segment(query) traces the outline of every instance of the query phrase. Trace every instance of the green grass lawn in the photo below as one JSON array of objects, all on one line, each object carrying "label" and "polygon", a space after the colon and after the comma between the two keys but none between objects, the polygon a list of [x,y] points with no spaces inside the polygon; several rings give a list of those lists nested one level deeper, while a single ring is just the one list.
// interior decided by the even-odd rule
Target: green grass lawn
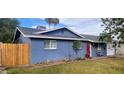
[{"label": "green grass lawn", "polygon": [[71,63],[69,63],[53,66],[41,68],[36,68],[32,69],[24,67],[22,68],[18,67],[20,68],[8,68],[7,71],[8,73],[15,74],[17,73],[22,74],[41,74],[39,73],[44,74],[105,74],[103,73],[110,74],[116,74],[120,73],[120,74],[122,73],[123,75],[124,71],[124,58],[106,58],[102,59],[88,60],[77,60]]}]

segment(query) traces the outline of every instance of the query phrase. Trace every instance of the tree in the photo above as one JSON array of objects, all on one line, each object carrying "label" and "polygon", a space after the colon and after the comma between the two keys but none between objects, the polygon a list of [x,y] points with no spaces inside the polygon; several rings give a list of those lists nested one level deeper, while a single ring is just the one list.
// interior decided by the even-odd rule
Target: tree
[{"label": "tree", "polygon": [[100,36],[99,40],[101,41],[112,42],[112,40],[111,35],[106,32],[102,32],[101,34],[100,32]]},{"label": "tree", "polygon": [[49,25],[49,30],[50,28],[50,27],[53,23],[54,27],[58,24],[59,24],[59,19],[57,18],[45,18],[45,20]]},{"label": "tree", "polygon": [[103,24],[101,25],[105,27],[104,31],[102,31],[104,32],[100,34],[100,40],[113,43],[113,47],[115,48],[115,56],[116,54],[116,47],[119,43],[120,45],[120,42],[124,42],[124,18],[103,18],[101,19]]},{"label": "tree", "polygon": [[58,23],[59,25],[59,19],[58,18],[54,18],[53,17],[52,22],[54,26],[55,27]]},{"label": "tree", "polygon": [[51,23],[52,25],[52,18],[45,18],[45,20],[48,24],[49,26],[49,30],[50,28]]},{"label": "tree", "polygon": [[0,21],[0,42],[7,43],[13,42],[12,41],[12,40],[14,33],[16,27],[19,26],[19,21],[18,23],[17,19],[13,18],[1,18]]},{"label": "tree", "polygon": [[80,51],[81,45],[81,41],[77,40],[79,41],[74,41],[73,44],[73,46],[72,46],[75,51],[75,52],[77,56],[79,49]]},{"label": "tree", "polygon": [[[103,25],[102,26],[104,26],[105,27],[104,32],[106,32],[107,34],[109,34],[109,37],[111,37],[111,40],[113,40],[114,39],[114,37],[117,37],[117,39],[118,41],[124,42],[124,18],[102,18],[101,20],[102,20]],[[107,35],[108,36],[108,35]]]}]

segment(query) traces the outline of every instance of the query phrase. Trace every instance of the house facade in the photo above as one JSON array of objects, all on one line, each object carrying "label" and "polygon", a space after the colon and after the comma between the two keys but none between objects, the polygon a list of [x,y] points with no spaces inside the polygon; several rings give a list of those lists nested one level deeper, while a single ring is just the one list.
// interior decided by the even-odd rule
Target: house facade
[{"label": "house facade", "polygon": [[107,56],[111,56],[115,55],[115,50],[112,43],[107,43]]},{"label": "house facade", "polygon": [[[44,62],[48,61],[56,61],[65,59],[69,59],[82,58],[87,57],[87,58],[91,57],[106,56],[106,43],[100,42],[99,42],[97,37],[95,36],[81,35],[65,27],[52,30],[44,31],[46,30],[36,29],[21,27],[17,27],[13,41],[15,43],[28,43],[30,46],[30,58],[31,64],[34,63]],[[73,46],[75,40],[76,42],[77,40],[81,42],[81,44],[80,48],[77,53],[75,51],[72,46]],[[93,38],[95,39],[92,39]]]},{"label": "house facade", "polygon": [[124,55],[124,43],[120,43],[120,44],[115,47],[117,48],[113,47],[113,43],[107,43],[107,56],[114,56],[115,54],[118,55]]}]

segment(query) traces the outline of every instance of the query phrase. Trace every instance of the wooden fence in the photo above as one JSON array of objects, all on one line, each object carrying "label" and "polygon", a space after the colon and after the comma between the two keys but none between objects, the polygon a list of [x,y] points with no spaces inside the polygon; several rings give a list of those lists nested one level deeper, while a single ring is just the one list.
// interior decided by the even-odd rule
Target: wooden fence
[{"label": "wooden fence", "polygon": [[24,65],[29,64],[30,60],[30,56],[29,53],[30,55],[29,49],[29,45],[27,44],[0,44],[0,59],[1,65],[11,67],[11,66]]}]

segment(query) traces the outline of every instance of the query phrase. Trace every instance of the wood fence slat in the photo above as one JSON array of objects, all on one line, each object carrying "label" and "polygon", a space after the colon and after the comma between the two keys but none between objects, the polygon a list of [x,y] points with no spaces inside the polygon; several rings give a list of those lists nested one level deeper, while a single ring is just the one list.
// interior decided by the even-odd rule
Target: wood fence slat
[{"label": "wood fence slat", "polygon": [[29,63],[30,61],[30,47],[27,43],[26,49],[27,47],[27,55],[28,59],[27,60],[27,64],[31,64]]},{"label": "wood fence slat", "polygon": [[22,52],[23,50],[22,54],[23,58],[22,64],[24,64],[24,61],[26,64],[26,59],[25,61],[26,57],[25,59],[26,55],[25,56],[26,52],[26,48],[25,45],[23,45],[23,49]]},{"label": "wood fence slat", "polygon": [[[12,59],[13,58],[13,66],[15,65],[15,62],[16,62],[16,56],[17,56],[15,50],[17,49],[15,47],[16,45],[13,44],[13,47],[12,47],[13,50],[12,51],[13,51]],[[16,55],[16,56],[15,55]]]},{"label": "wood fence slat", "polygon": [[6,53],[7,55],[6,51],[6,47],[8,47],[4,45],[3,50],[5,47],[5,52],[4,50],[5,55],[3,59],[4,59],[3,63],[4,63],[5,66],[6,64],[5,56],[7,59]]},{"label": "wood fence slat", "polygon": [[20,55],[20,64],[22,64],[23,57],[22,56],[22,45],[20,45],[20,51],[19,49],[20,53],[19,52]]},{"label": "wood fence slat", "polygon": [[29,53],[30,55],[29,51],[30,53],[29,49],[29,45],[27,44],[1,44],[1,55],[2,61],[1,59],[2,62],[0,63],[4,66],[9,66],[24,65],[29,64],[30,59],[28,58],[30,58],[29,55],[30,57]]},{"label": "wood fence slat", "polygon": [[22,56],[22,49],[23,45],[20,45],[20,51],[19,49],[20,54],[19,52],[20,56],[20,64],[22,64],[23,57]]},{"label": "wood fence slat", "polygon": [[1,51],[2,53],[1,48],[1,43],[0,45],[0,67],[1,65],[1,60],[2,62],[1,55]]}]

